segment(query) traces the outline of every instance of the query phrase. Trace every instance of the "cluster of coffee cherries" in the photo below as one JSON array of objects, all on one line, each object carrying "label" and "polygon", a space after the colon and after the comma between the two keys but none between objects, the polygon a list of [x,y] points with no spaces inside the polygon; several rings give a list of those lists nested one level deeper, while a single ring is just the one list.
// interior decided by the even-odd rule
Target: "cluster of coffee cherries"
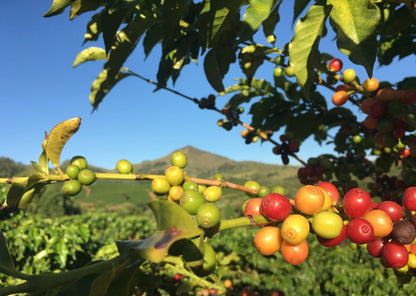
[{"label": "cluster of coffee cherries", "polygon": [[[97,179],[96,173],[88,168],[88,163],[85,157],[81,156],[75,156],[71,158],[70,163],[67,167],[65,173],[68,178],[64,183],[62,187],[62,192],[67,196],[73,196],[78,195],[81,191],[83,186],[92,185]],[[119,174],[129,174],[133,172],[133,166],[131,162],[125,159],[120,159],[116,164],[116,168]]]},{"label": "cluster of coffee cherries", "polygon": [[293,155],[295,153],[299,151],[299,142],[295,140],[291,139],[288,138],[287,135],[281,135],[279,138],[282,144],[278,145],[277,145],[273,148],[272,152],[277,155],[281,155],[282,162],[285,166],[289,164],[289,155]]},{"label": "cluster of coffee cherries", "polygon": [[62,190],[63,193],[68,196],[74,196],[80,193],[83,185],[89,185],[93,184],[96,180],[96,176],[95,172],[87,168],[88,163],[85,157],[81,156],[74,156],[70,161],[69,165],[66,169],[66,175],[70,178],[63,183]]},{"label": "cluster of coffee cherries", "polygon": [[[194,217],[199,226],[208,232],[210,229],[214,229],[219,225],[221,218],[221,212],[215,203],[222,195],[222,187],[213,185],[208,186],[200,184],[190,180],[186,180],[184,169],[187,164],[187,156],[182,152],[178,151],[171,154],[171,166],[165,170],[165,174],[154,178],[151,183],[151,189],[160,199],[164,199],[179,205]],[[200,248],[202,265],[197,262],[191,262],[194,258],[187,260],[188,256],[192,256],[192,254],[186,253],[185,250],[190,250],[189,246],[185,245],[175,245],[171,248],[175,254],[180,254],[185,261],[190,266],[194,273],[200,276],[206,276],[214,271],[216,264],[216,256],[215,252],[208,242],[204,242],[202,250],[200,247],[200,242],[198,238],[189,242],[199,249]]]},{"label": "cluster of coffee cherries", "polygon": [[[387,153],[390,153],[392,148],[397,145],[401,149],[405,148],[406,144],[410,149],[410,153],[416,153],[416,135],[410,134],[416,130],[416,125],[414,121],[414,114],[415,110],[413,105],[416,103],[416,92],[410,89],[406,90],[397,90],[390,86],[381,86],[379,82],[376,78],[368,78],[361,86],[353,69],[346,69],[342,74],[342,85],[338,85],[332,98],[333,103],[337,106],[341,106],[345,104],[353,93],[362,93],[362,98],[355,103],[359,105],[360,110],[366,115],[365,119],[362,123],[362,127],[374,132],[372,134],[376,142],[377,147]],[[343,62],[338,59],[334,58],[328,64],[329,69],[333,72],[341,71]],[[356,141],[360,141],[360,135],[356,135]]]},{"label": "cluster of coffee cherries", "polygon": [[312,232],[323,246],[330,247],[338,246],[348,238],[352,247],[360,246],[367,249],[370,255],[380,260],[382,266],[393,269],[398,273],[416,274],[416,187],[410,187],[405,190],[402,197],[401,204],[391,201],[374,202],[367,191],[358,187],[349,189],[341,200],[339,192],[335,186],[328,182],[321,182],[316,185],[303,185],[296,193],[293,199],[287,198],[284,194],[276,193],[270,193],[262,197],[253,197],[246,204],[244,211],[245,216],[262,215],[271,223],[264,223],[262,228],[256,234],[254,238],[254,245],[260,253],[266,256],[271,256],[279,251],[286,262],[295,265],[301,264],[307,259],[309,252],[307,238]]}]

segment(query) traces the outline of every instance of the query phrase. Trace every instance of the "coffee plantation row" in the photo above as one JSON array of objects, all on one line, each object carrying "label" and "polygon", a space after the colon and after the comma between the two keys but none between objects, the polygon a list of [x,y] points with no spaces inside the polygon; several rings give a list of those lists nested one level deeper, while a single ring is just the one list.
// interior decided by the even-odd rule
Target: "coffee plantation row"
[{"label": "coffee plantation row", "polygon": [[[385,269],[363,249],[352,250],[347,242],[335,248],[327,248],[321,245],[312,237],[308,238],[311,256],[304,264],[297,266],[287,264],[279,253],[272,256],[263,256],[254,248],[253,239],[258,227],[243,229],[231,229],[214,236],[211,242],[217,252],[218,262],[217,269],[213,276],[219,284],[231,279],[233,287],[228,290],[229,295],[239,295],[243,293],[258,293],[262,295],[270,295],[279,290],[288,295],[361,295],[409,295],[416,290],[416,280],[396,273],[391,269]],[[151,217],[127,216],[123,217],[117,214],[86,214],[70,216],[54,219],[45,219],[35,216],[28,217],[20,213],[1,223],[12,256],[18,269],[28,273],[36,273],[73,268],[84,265],[92,260],[108,259],[118,253],[114,241],[127,238],[136,239],[147,237],[155,230],[155,223]],[[155,295],[156,291],[163,294],[186,292],[193,287],[192,278],[184,276],[179,282],[174,280],[175,271],[150,264],[143,268],[139,284],[144,282],[147,295]],[[15,279],[1,276],[1,287],[16,283]],[[201,293],[207,287],[195,289]],[[408,282],[404,284],[399,281]]]}]

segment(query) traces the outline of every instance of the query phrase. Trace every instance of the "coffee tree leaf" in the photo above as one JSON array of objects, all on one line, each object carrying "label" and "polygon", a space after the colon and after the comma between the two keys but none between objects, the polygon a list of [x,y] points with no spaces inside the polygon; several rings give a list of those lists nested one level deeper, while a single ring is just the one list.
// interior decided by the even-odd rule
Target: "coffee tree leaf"
[{"label": "coffee tree leaf", "polygon": [[97,77],[95,81],[91,84],[91,90],[89,98],[90,104],[93,106],[94,110],[98,108],[98,105],[102,102],[104,98],[116,84],[124,78],[130,76],[130,74],[126,73],[120,71],[114,78],[110,78],[108,74],[108,69],[104,69]]},{"label": "coffee tree leaf", "polygon": [[203,230],[199,228],[193,218],[185,209],[174,203],[166,201],[154,200],[148,203],[154,214],[156,221],[158,231],[151,236],[143,240],[137,241],[117,241],[117,247],[121,256],[125,257],[132,253],[159,264],[166,256],[171,245],[177,241],[186,238],[195,237],[202,234]]},{"label": "coffee tree leaf", "polygon": [[163,32],[163,28],[160,23],[156,23],[148,29],[143,39],[143,46],[144,52],[146,56],[147,57],[155,46],[162,40]]},{"label": "coffee tree leaf", "polygon": [[408,77],[403,80],[397,84],[398,89],[403,90],[408,90],[408,89],[416,91],[416,77],[414,76],[412,77]]},{"label": "coffee tree leaf", "polygon": [[72,66],[74,68],[79,65],[88,61],[105,60],[107,60],[107,55],[104,49],[99,47],[90,47],[80,52],[75,59],[75,60]]},{"label": "coffee tree leaf", "polygon": [[180,230],[174,227],[172,227],[163,231],[161,230],[155,232],[154,234],[147,238],[139,241],[123,240],[125,241],[117,241],[116,244],[121,257],[124,258],[128,256],[133,255],[138,256],[151,261],[155,263],[160,263],[167,255],[169,249],[173,243],[179,240],[192,236],[196,235],[201,232],[196,229],[186,231],[184,230]]},{"label": "coffee tree leaf", "polygon": [[[116,276],[113,276],[113,278],[108,287],[105,296],[111,296],[115,295],[124,296],[129,296],[132,288],[133,288],[132,285],[136,285],[136,283],[132,278],[136,277],[135,271],[137,268],[137,266],[133,265],[126,268],[120,269],[122,270],[117,270]],[[89,295],[92,296],[94,295]]]},{"label": "coffee tree leaf", "polygon": [[93,15],[87,25],[87,29],[85,34],[84,35],[84,40],[83,44],[84,44],[88,41],[97,41],[102,31],[101,18],[102,20],[101,16],[104,12],[104,10],[100,12]]},{"label": "coffee tree leaf", "polygon": [[210,84],[213,88],[215,90],[220,93],[223,93],[225,90],[222,80],[222,78],[220,75],[217,63],[215,52],[214,50],[209,50],[211,51],[208,51],[204,59],[204,71],[207,79]]},{"label": "coffee tree leaf", "polygon": [[65,145],[71,136],[75,134],[78,130],[80,126],[81,122],[81,117],[76,117],[64,121],[58,124],[52,129],[47,137],[47,141],[45,147],[46,153],[48,158],[55,167],[60,171],[60,159],[61,153]]},{"label": "coffee tree leaf", "polygon": [[0,232],[0,268],[3,269],[8,269],[13,270],[15,269],[15,265],[13,260],[11,256],[7,246],[7,242],[3,232]]},{"label": "coffee tree leaf", "polygon": [[[280,21],[279,8],[280,5],[282,1],[277,1],[270,14],[263,22],[262,24],[263,28],[263,32],[266,38],[269,43],[274,43],[276,39],[274,35],[276,24]],[[272,36],[271,39],[273,40],[270,40],[270,36]]]},{"label": "coffee tree leaf", "polygon": [[[120,31],[117,32],[116,39],[109,55],[108,60],[104,65],[104,69],[98,76],[92,85],[89,99],[92,106],[95,111],[108,92],[122,79],[130,75],[130,74],[121,72],[123,65],[127,58],[135,48],[142,34],[152,25],[153,21],[137,17]],[[105,51],[108,51],[107,47]]]},{"label": "coffee tree leaf", "polygon": [[258,30],[263,21],[267,19],[275,7],[280,4],[281,0],[251,0],[245,10],[243,17],[243,23],[248,26],[251,31],[254,32]]},{"label": "coffee tree leaf", "polygon": [[43,16],[45,17],[49,17],[63,13],[63,12],[67,6],[68,7],[74,0],[53,0],[52,6],[50,8]]},{"label": "coffee tree leaf", "polygon": [[232,27],[236,25],[236,19],[238,24],[240,18],[240,14],[238,10],[241,4],[241,0],[213,0],[209,1],[204,1],[204,6],[202,9],[198,18],[198,28],[201,34],[202,39],[201,42],[204,52],[206,48],[211,48],[215,47],[219,38],[223,32]]},{"label": "coffee tree leaf", "polygon": [[310,88],[315,80],[315,67],[320,64],[320,60],[318,48],[320,38],[325,35],[325,23],[328,13],[328,6],[316,4],[310,7],[307,15],[300,19],[297,23],[295,29],[295,33],[289,45],[289,53],[290,65],[293,66],[296,77],[298,83],[303,89],[305,96],[308,96]]},{"label": "coffee tree leaf", "polygon": [[331,0],[328,4],[332,6],[330,14],[330,22],[334,30],[337,34],[337,46],[340,51],[348,55],[350,60],[354,63],[364,66],[369,76],[372,76],[373,66],[375,61],[377,49],[376,30],[379,24],[381,17],[381,12],[377,5],[366,0]]},{"label": "coffee tree leaf", "polygon": [[49,160],[47,156],[45,147],[46,147],[47,140],[45,137],[45,139],[42,143],[42,152],[39,157],[38,161],[38,165],[40,172],[47,174],[49,174]]},{"label": "coffee tree leaf", "polygon": [[9,190],[7,194],[6,203],[8,208],[11,209],[16,209],[18,206],[20,200],[26,189],[27,184],[27,180],[26,182],[18,183],[13,183]]},{"label": "coffee tree leaf", "polygon": [[74,19],[78,16],[85,12],[92,11],[96,10],[99,7],[104,5],[106,1],[100,0],[74,0],[71,4],[70,16],[70,20]]},{"label": "coffee tree leaf", "polygon": [[243,48],[242,48],[238,56],[239,60],[240,67],[243,72],[246,76],[249,85],[251,84],[252,80],[257,69],[261,66],[264,61],[266,48],[260,45],[249,45]]},{"label": "coffee tree leaf", "polygon": [[192,216],[182,207],[175,203],[159,200],[152,200],[148,204],[154,215],[156,222],[158,230],[165,230],[173,227],[181,231],[186,231],[198,228]]},{"label": "coffee tree leaf", "polygon": [[294,24],[296,20],[305,9],[311,1],[312,0],[298,0],[294,1],[294,13],[293,17],[292,24]]}]

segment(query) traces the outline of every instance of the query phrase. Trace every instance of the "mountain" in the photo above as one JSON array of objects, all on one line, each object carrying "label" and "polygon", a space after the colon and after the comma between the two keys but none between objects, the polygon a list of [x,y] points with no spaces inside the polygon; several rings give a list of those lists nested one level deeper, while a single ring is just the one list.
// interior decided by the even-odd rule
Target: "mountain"
[{"label": "mountain", "polygon": [[189,176],[204,178],[209,178],[218,173],[223,175],[225,180],[241,184],[248,180],[254,180],[263,185],[271,187],[278,185],[289,188],[299,186],[297,178],[297,173],[298,167],[292,166],[276,165],[250,161],[235,161],[225,157],[195,148],[191,146],[187,146],[176,150],[166,156],[150,161],[145,161],[134,165],[134,173],[140,173],[163,174],[166,169],[171,165],[170,160],[171,154],[176,151],[180,151],[186,154],[188,160],[188,164],[185,169]]}]

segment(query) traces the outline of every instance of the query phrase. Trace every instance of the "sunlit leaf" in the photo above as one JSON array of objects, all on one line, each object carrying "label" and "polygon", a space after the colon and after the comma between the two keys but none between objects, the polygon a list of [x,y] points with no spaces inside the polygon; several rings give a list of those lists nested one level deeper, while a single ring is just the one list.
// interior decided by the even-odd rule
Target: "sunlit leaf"
[{"label": "sunlit leaf", "polygon": [[239,54],[239,61],[240,67],[243,72],[246,76],[249,85],[257,69],[263,63],[265,55],[265,47],[258,45],[250,45],[243,48],[242,49]]},{"label": "sunlit leaf", "polygon": [[376,57],[377,46],[376,37],[376,30],[381,18],[378,6],[366,0],[330,0],[329,3],[332,7],[330,14],[330,22],[337,34],[337,45],[340,51],[348,55],[351,61],[356,64],[364,66],[369,76],[372,76],[373,67]]},{"label": "sunlit leaf", "polygon": [[99,104],[101,103],[104,98],[116,84],[124,78],[131,74],[125,73],[120,71],[114,78],[110,79],[108,75],[108,70],[104,69],[98,76],[94,82],[92,83],[91,90],[89,98],[90,102],[94,109],[97,109]]},{"label": "sunlit leaf", "polygon": [[47,139],[45,139],[42,143],[42,152],[39,157],[38,161],[39,163],[39,167],[42,172],[46,174],[49,174],[49,160],[47,156],[45,146],[46,148]]},{"label": "sunlit leaf", "polygon": [[220,75],[217,63],[215,52],[214,50],[210,50],[206,55],[204,59],[204,69],[206,77],[211,86],[219,93],[224,92],[224,86],[223,84],[221,75]]},{"label": "sunlit leaf", "polygon": [[87,31],[84,36],[84,44],[88,41],[97,41],[102,31],[101,20],[101,16],[104,12],[104,10],[92,16],[90,20],[87,25]]},{"label": "sunlit leaf", "polygon": [[72,4],[71,2],[70,19],[72,20],[83,13],[88,11],[92,11],[105,4],[106,1],[102,0],[73,0]]},{"label": "sunlit leaf", "polygon": [[81,122],[81,118],[75,117],[76,118],[69,119],[58,124],[52,129],[47,137],[47,141],[45,147],[46,152],[47,156],[51,163],[55,165],[58,170],[60,170],[60,159],[61,153],[65,145],[71,136],[75,134],[78,130],[80,126]]},{"label": "sunlit leaf", "polygon": [[258,30],[263,21],[268,18],[273,9],[282,1],[280,0],[251,0],[248,5],[243,16],[243,22],[248,25],[248,26],[253,32]]},{"label": "sunlit leaf", "polygon": [[210,1],[204,1],[204,6],[202,10],[198,19],[198,27],[201,33],[203,40],[203,44],[205,48],[215,47],[214,46],[222,32],[236,24],[236,20],[239,21],[240,15],[237,8],[241,5],[242,0],[212,0]]},{"label": "sunlit leaf", "polygon": [[120,31],[117,34],[116,42],[113,45],[108,60],[104,65],[104,69],[98,76],[92,85],[90,96],[90,102],[95,110],[102,101],[107,93],[122,79],[129,75],[128,73],[124,73],[120,70],[124,63],[136,46],[141,36],[153,23],[153,22],[146,19],[141,19],[140,17],[136,17],[133,21]]},{"label": "sunlit leaf", "polygon": [[60,14],[65,10],[65,8],[69,6],[74,0],[53,0],[52,6],[50,8],[43,16],[45,17],[49,17]]},{"label": "sunlit leaf", "polygon": [[107,60],[107,55],[104,49],[99,47],[89,47],[78,54],[72,66],[73,68],[85,62],[90,61],[103,60]]},{"label": "sunlit leaf", "polygon": [[324,5],[320,5],[316,4],[316,5],[311,6],[306,16],[300,19],[296,24],[294,36],[289,45],[289,51],[290,65],[294,67],[294,71],[296,75],[297,81],[302,87],[306,96],[309,96],[309,90],[315,79],[314,69],[320,62],[318,47],[320,38],[325,35],[325,23],[328,12],[328,7]]}]

